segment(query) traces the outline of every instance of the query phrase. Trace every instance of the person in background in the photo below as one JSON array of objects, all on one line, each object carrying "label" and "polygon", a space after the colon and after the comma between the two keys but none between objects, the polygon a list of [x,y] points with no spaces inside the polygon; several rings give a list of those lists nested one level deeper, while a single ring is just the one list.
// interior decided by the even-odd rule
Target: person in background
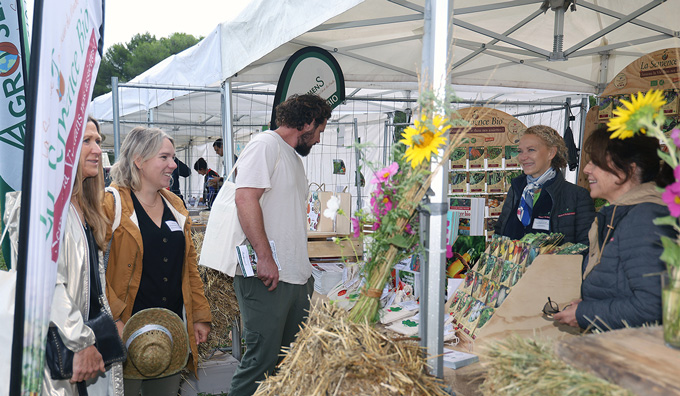
[{"label": "person in background", "polygon": [[653,224],[655,219],[669,215],[669,210],[656,187],[664,187],[674,180],[670,166],[662,163],[657,153],[660,148],[658,140],[641,134],[625,139],[610,139],[610,133],[603,127],[593,132],[586,142],[585,149],[591,161],[583,169],[588,178],[592,198],[604,198],[610,203],[598,212],[589,233],[590,251],[584,261],[580,300],[573,301],[553,316],[555,320],[575,327],[588,328],[592,323],[602,330],[629,327],[662,322],[661,299],[661,282],[658,275],[665,271],[665,265],[660,259],[663,249],[659,236],[676,237],[672,227]]},{"label": "person in background", "polygon": [[220,178],[218,173],[209,168],[206,161],[201,157],[194,163],[194,168],[199,174],[204,176],[204,186],[202,200],[208,207],[211,207],[214,200],[217,194],[218,190],[214,181],[218,180]]},{"label": "person in background", "polygon": [[218,138],[213,144],[213,148],[215,152],[218,156],[223,157],[223,140],[222,138]]},{"label": "person in background", "polygon": [[[177,166],[174,160],[175,151],[173,139],[158,128],[135,127],[126,137],[122,145],[118,162],[112,167],[112,186],[120,193],[121,217],[120,226],[113,232],[108,267],[106,273],[108,298],[121,335],[125,324],[135,313],[148,308],[166,308],[185,320],[189,337],[191,354],[186,367],[197,376],[198,344],[206,341],[210,330],[211,314],[208,302],[204,295],[203,284],[198,271],[196,253],[191,235],[191,218],[179,197],[167,190],[171,181],[173,171]],[[125,379],[125,395],[138,395],[141,389],[142,395],[177,395],[181,377],[178,373],[162,378],[149,380]],[[116,203],[112,194],[105,194],[104,210],[110,221],[114,220]]]},{"label": "person in background", "polygon": [[170,186],[170,191],[177,195],[184,201],[184,197],[181,193],[179,183],[179,178],[180,176],[185,178],[190,176],[191,172],[189,167],[180,160],[176,156],[174,160],[177,167],[173,170],[172,177],[172,182]]},{"label": "person in background", "polygon": [[[294,95],[276,107],[276,119],[279,129],[258,133],[244,150],[239,161],[235,198],[238,217],[248,240],[257,255],[257,276],[244,278],[238,268],[233,283],[243,321],[243,332],[247,349],[232,379],[229,395],[237,396],[252,395],[257,389],[258,383],[273,373],[282,348],[290,345],[307,315],[310,304],[309,300],[314,288],[307,248],[306,202],[308,191],[308,182],[300,156],[306,156],[318,142],[331,114],[331,107],[317,95]],[[278,270],[269,241],[274,242],[280,270]]]},{"label": "person in background", "polygon": [[518,159],[525,174],[513,179],[499,218],[494,227],[495,233],[516,240],[529,233],[560,233],[564,235],[563,242],[588,244],[588,230],[594,217],[594,204],[587,190],[566,181],[561,169],[566,166],[567,149],[563,139],[552,127],[537,125],[529,128],[520,134]]},{"label": "person in background", "polygon": [[[78,395],[76,383],[85,381],[89,395],[122,395],[122,363],[115,363],[106,371],[102,357],[95,345],[95,334],[84,322],[99,312],[88,312],[92,300],[98,298],[99,293],[93,280],[97,276],[104,278],[104,270],[101,252],[106,249],[106,231],[109,224],[102,208],[104,189],[104,179],[100,144],[102,140],[98,122],[89,116],[83,136],[82,146],[70,203],[66,219],[58,262],[57,279],[51,306],[50,325],[58,327],[58,332],[67,347],[74,351],[73,366],[73,375],[71,380],[51,380],[49,368],[45,364],[42,382],[42,395]],[[100,283],[105,285],[105,278]],[[108,305],[105,298],[103,304]]]}]

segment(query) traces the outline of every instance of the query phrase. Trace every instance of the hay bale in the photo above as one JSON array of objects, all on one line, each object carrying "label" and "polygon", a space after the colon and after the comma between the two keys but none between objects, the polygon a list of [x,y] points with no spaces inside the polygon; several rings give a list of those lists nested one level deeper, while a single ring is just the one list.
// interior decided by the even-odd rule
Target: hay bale
[{"label": "hay bale", "polygon": [[484,366],[487,370],[487,376],[480,389],[484,395],[553,395],[557,396],[566,395],[595,395],[632,396],[631,392],[594,375],[574,368],[563,361],[553,353],[551,342],[535,340],[514,335],[504,340],[489,344],[480,359],[484,362]]},{"label": "hay bale", "polygon": [[[204,285],[204,292],[211,308],[212,318],[211,331],[209,334],[207,342],[199,345],[199,354],[201,359],[206,359],[210,356],[216,348],[231,346],[231,329],[234,321],[238,319],[240,314],[238,304],[234,290],[232,278],[221,272],[204,266],[198,266],[199,272]],[[204,233],[193,232],[192,237],[199,258],[203,240]]]},{"label": "hay bale", "polygon": [[276,374],[267,378],[259,387],[254,396],[277,395],[414,395],[448,395],[441,381],[427,374],[427,365],[421,354],[421,349],[417,343],[411,340],[394,340],[380,333],[371,326],[349,322],[346,311],[324,302],[313,309],[308,320],[299,333],[296,340],[288,350],[284,351],[285,357]]}]

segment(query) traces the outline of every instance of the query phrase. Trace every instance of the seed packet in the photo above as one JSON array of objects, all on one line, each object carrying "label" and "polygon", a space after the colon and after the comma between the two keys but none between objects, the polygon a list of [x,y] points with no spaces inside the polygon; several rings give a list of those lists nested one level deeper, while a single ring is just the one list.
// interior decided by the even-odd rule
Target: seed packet
[{"label": "seed packet", "polygon": [[504,146],[490,146],[486,148],[487,168],[500,168],[502,165],[502,160],[504,157]]},{"label": "seed packet", "polygon": [[503,270],[505,260],[502,260],[499,258],[496,263],[490,275],[490,279],[500,284],[501,272],[502,274]]},{"label": "seed packet", "polygon": [[457,310],[462,300],[466,294],[461,290],[457,290],[449,300],[446,307],[446,312],[450,314],[453,313],[457,312]]},{"label": "seed packet", "polygon": [[462,322],[464,332],[469,335],[472,335],[476,328],[479,320],[481,312],[484,307],[484,302],[477,300],[472,304],[469,315],[464,316]]},{"label": "seed packet", "polygon": [[487,257],[488,259],[488,254],[486,253],[482,253],[472,268],[475,271],[481,273],[486,265]]},{"label": "seed packet", "polygon": [[505,168],[515,167],[519,167],[518,154],[518,149],[519,151],[518,145],[509,145],[505,147]]},{"label": "seed packet", "polygon": [[479,296],[479,292],[481,285],[484,281],[484,279],[488,279],[478,273],[475,277],[474,283],[473,283],[471,291],[471,296],[475,297]]},{"label": "seed packet", "polygon": [[523,271],[524,267],[520,265],[515,265],[512,270],[512,272],[510,276],[509,284],[505,285],[511,287],[515,286],[523,274]]},{"label": "seed packet", "polygon": [[467,193],[467,172],[454,171],[449,173],[449,177],[450,191],[452,194],[461,193]]},{"label": "seed packet", "polygon": [[601,97],[599,103],[599,108],[598,119],[600,122],[609,120],[612,116],[613,107],[614,103],[613,97]]},{"label": "seed packet", "polygon": [[487,172],[487,193],[501,193],[505,191],[504,178],[505,171],[498,170],[496,171],[491,171]]},{"label": "seed packet", "polygon": [[510,286],[511,277],[513,270],[513,269],[518,266],[511,261],[507,260],[503,263],[503,265],[500,276],[500,284],[506,286]]},{"label": "seed packet", "polygon": [[498,309],[502,304],[505,300],[510,292],[510,288],[509,288],[505,286],[500,286],[496,300],[496,303],[494,307],[496,309]]},{"label": "seed packet", "polygon": [[484,268],[483,276],[486,276],[490,278],[494,268],[495,268],[496,264],[499,260],[497,256],[489,256],[486,261],[486,265]]},{"label": "seed packet", "polygon": [[460,325],[462,318],[469,316],[470,311],[473,305],[476,300],[466,293],[461,299],[456,312],[454,315],[453,322]]},{"label": "seed packet", "polygon": [[467,273],[462,286],[461,289],[463,291],[467,294],[470,295],[472,294],[472,289],[475,282],[477,276],[477,272],[469,270]]},{"label": "seed packet", "polygon": [[485,150],[485,146],[471,146],[468,151],[469,155],[469,165],[470,169],[480,168],[484,168]]},{"label": "seed packet", "polygon": [[505,197],[504,195],[493,195],[495,196],[490,195],[487,199],[487,205],[489,209],[489,217],[499,217],[501,214],[504,201]]},{"label": "seed packet", "polygon": [[454,149],[453,150],[450,156],[450,169],[467,169],[467,147],[463,146],[459,146]]},{"label": "seed packet", "polygon": [[489,321],[493,315],[495,311],[493,307],[486,305],[481,310],[475,331],[476,332],[485,326]]},{"label": "seed packet", "polygon": [[469,172],[469,189],[470,193],[481,193],[485,192],[486,172],[482,171],[477,172]]},{"label": "seed packet", "polygon": [[497,283],[491,280],[490,279],[489,284],[488,291],[486,297],[485,304],[492,307],[495,306],[499,291],[500,287],[501,286]]},{"label": "seed packet", "polygon": [[491,282],[489,278],[483,277],[483,279],[479,288],[478,295],[474,297],[482,301],[486,301],[490,288],[490,284]]}]

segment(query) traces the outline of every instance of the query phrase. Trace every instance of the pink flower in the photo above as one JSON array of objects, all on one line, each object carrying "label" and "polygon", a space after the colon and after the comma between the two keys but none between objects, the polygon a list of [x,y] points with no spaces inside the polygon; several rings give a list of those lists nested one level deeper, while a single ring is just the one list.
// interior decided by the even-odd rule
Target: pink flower
[{"label": "pink flower", "polygon": [[[676,182],[666,186],[665,190],[662,195],[662,199],[666,202],[670,211],[671,216],[676,217],[680,217],[680,182]],[[679,165],[675,172],[677,180]]]},{"label": "pink flower", "polygon": [[380,223],[379,221],[375,221],[373,224],[372,228],[374,232],[380,228]]},{"label": "pink flower", "polygon": [[[671,137],[676,146],[676,147],[680,147],[680,129],[674,128],[671,132]],[[676,178],[677,180],[677,175]]]},{"label": "pink flower", "polygon": [[414,233],[414,232],[410,224],[407,223],[405,227],[405,232],[411,235],[415,234]]},{"label": "pink flower", "polygon": [[358,238],[360,234],[361,228],[359,219],[357,218],[352,217],[351,220],[352,227],[353,231],[353,236],[354,238]]},{"label": "pink flower", "polygon": [[384,183],[390,180],[390,178],[396,174],[399,169],[398,163],[394,162],[392,164],[385,168],[375,173],[375,178],[371,180],[371,183],[374,184]]},{"label": "pink flower", "polygon": [[453,256],[452,245],[447,245],[446,248],[446,255],[447,259],[451,259]]}]

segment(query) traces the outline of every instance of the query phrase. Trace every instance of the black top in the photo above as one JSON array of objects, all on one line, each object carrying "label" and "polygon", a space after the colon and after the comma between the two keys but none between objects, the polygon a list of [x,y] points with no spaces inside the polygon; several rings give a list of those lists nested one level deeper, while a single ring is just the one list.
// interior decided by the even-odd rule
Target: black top
[{"label": "black top", "polygon": [[[494,227],[495,233],[515,239],[521,238],[525,233],[536,232],[550,233],[555,232],[564,234],[563,244],[567,242],[588,244],[588,232],[595,216],[593,201],[586,189],[566,181],[561,171],[557,170],[555,178],[549,182],[545,183],[539,197],[532,210],[532,221],[528,227],[524,227],[517,217],[517,210],[524,188],[527,184],[526,175],[522,175],[513,179],[502,209],[502,212]],[[538,218],[539,222],[535,223]]]},{"label": "black top", "polygon": [[165,308],[182,317],[183,300],[182,293],[182,275],[185,246],[185,240],[183,232],[164,200],[160,200],[165,205],[160,229],[148,215],[133,192],[131,195],[138,221],[144,249],[142,274],[138,292],[135,299],[132,314],[147,308]]},{"label": "black top", "polygon": [[101,309],[99,301],[99,295],[102,291],[97,287],[98,281],[97,276],[99,275],[98,270],[99,258],[98,254],[99,250],[95,242],[95,238],[91,229],[85,222],[84,229],[88,246],[88,262],[90,287],[89,294],[89,304],[88,319],[92,318],[98,314]]},{"label": "black top", "polygon": [[179,181],[179,177],[187,177],[191,175],[191,171],[189,167],[180,160],[175,157],[175,163],[177,164],[177,168],[173,169],[172,176],[173,181],[170,187],[170,191],[181,197],[182,197],[180,190]]}]

